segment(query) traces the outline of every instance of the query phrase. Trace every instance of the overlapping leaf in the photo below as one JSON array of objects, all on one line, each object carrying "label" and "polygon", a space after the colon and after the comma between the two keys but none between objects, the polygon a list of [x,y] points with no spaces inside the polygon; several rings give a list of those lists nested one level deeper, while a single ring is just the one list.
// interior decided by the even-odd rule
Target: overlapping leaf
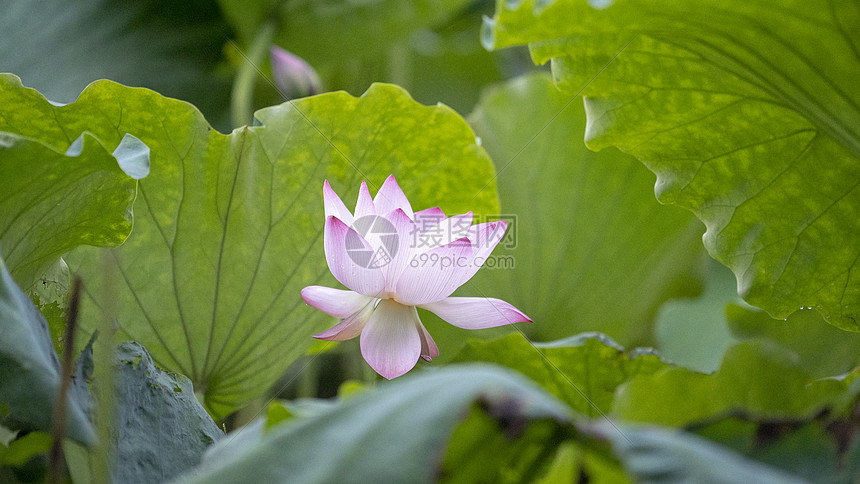
[{"label": "overlapping leaf", "polygon": [[538,64],[552,59],[555,77],[568,94],[583,93],[589,118],[585,139],[594,150],[614,145],[635,155],[658,175],[657,194],[661,201],[689,208],[708,226],[703,242],[711,254],[735,272],[740,294],[750,303],[783,318],[802,306],[816,307],[835,326],[857,330],[860,301],[860,247],[856,242],[860,229],[860,89],[860,6],[855,2],[803,1],[781,2],[696,0],[692,1],[646,0],[623,2],[599,10],[580,0],[518,2],[512,11],[500,0],[495,19],[487,24],[485,43],[499,47],[530,42],[533,56]]},{"label": "overlapping leaf", "polygon": [[[136,181],[123,172],[114,156],[91,135],[78,133],[63,139],[67,146],[56,143],[43,144],[36,140],[7,133],[0,133],[0,176],[5,188],[0,198],[0,245],[12,275],[21,287],[28,291],[58,260],[62,254],[80,245],[117,246],[125,240],[132,228],[131,206],[136,193]],[[13,113],[14,107],[4,106],[0,115],[5,121],[17,116],[20,123],[27,122],[27,112]],[[1,121],[0,131],[14,131],[15,125]],[[67,154],[66,150],[73,139],[78,139],[77,149]],[[39,138],[37,129],[22,135]],[[0,89],[4,100],[8,99],[4,84]]]},{"label": "overlapping leaf", "polygon": [[331,324],[325,315],[304,305],[299,296],[300,288],[313,283],[332,284],[324,258],[322,244],[323,210],[321,189],[324,178],[349,202],[357,196],[359,182],[365,178],[374,189],[392,172],[417,209],[438,205],[448,213],[498,213],[492,164],[467,124],[449,108],[420,106],[395,86],[375,85],[360,99],[338,92],[262,110],[256,114],[263,126],[239,129],[227,137],[213,130],[194,107],[147,90],[127,88],[107,81],[93,84],[71,106],[53,107],[35,91],[22,88],[14,77],[4,77],[1,84],[4,97],[0,129],[31,136],[65,150],[71,133],[89,130],[107,145],[117,144],[124,133],[131,133],[151,148],[151,172],[139,185],[134,232],[122,247],[111,252],[117,270],[104,274],[101,252],[84,248],[68,256],[69,267],[86,278],[88,294],[81,321],[89,330],[98,317],[99,298],[108,293],[118,310],[118,323],[124,337],[141,342],[161,366],[188,376],[215,416],[222,416],[267,389],[314,340],[309,336]]}]

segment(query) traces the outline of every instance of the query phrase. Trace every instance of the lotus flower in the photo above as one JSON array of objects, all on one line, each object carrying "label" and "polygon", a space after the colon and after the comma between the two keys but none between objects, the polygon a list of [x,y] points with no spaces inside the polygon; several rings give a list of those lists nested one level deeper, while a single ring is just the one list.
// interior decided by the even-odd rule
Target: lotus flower
[{"label": "lotus flower", "polygon": [[362,182],[355,211],[351,213],[326,180],[323,187],[325,213],[324,248],[329,268],[335,278],[350,290],[316,286],[305,287],[301,294],[306,303],[332,316],[342,319],[340,323],[313,337],[331,341],[344,341],[360,336],[360,348],[364,359],[381,376],[391,379],[404,374],[415,366],[420,357],[428,361],[440,354],[437,346],[419,318],[416,308],[428,309],[450,324],[465,329],[482,329],[531,320],[512,305],[499,299],[480,297],[448,297],[474,275],[504,235],[507,222],[499,221],[472,225],[472,212],[447,218],[438,207],[415,212],[393,176],[387,178],[375,198],[371,198],[366,183]]}]

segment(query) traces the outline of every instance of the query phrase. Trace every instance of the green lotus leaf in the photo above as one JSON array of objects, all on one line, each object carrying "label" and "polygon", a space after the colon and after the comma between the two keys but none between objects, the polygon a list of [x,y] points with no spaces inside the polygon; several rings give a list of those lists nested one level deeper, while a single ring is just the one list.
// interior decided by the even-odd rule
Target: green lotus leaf
[{"label": "green lotus leaf", "polygon": [[92,331],[106,302],[116,308],[119,337],[136,340],[145,346],[159,366],[189,377],[214,417],[222,417],[271,387],[286,368],[311,346],[314,334],[333,324],[328,316],[302,303],[299,291],[308,284],[336,285],[324,261],[322,183],[326,178],[348,204],[356,200],[359,183],[366,179],[373,192],[393,173],[416,209],[439,206],[447,213],[499,213],[491,161],[464,120],[446,106],[424,106],[414,102],[404,90],[390,85],[374,85],[360,99],[340,91],[260,110],[255,116],[263,126],[241,127],[228,136],[213,130],[194,106],[142,89],[129,88],[107,81],[93,83],[74,104],[56,108],[10,75],[0,79],[5,102],[0,109],[0,129],[34,137],[61,150],[68,148],[70,134],[86,130],[110,146],[118,145],[125,132],[134,136],[151,149],[149,176],[139,181],[134,232],[122,246],[108,253],[94,248],[81,248],[65,257],[71,269],[85,278],[86,296],[82,309],[82,328]]},{"label": "green lotus leaf", "polygon": [[703,241],[711,255],[734,271],[740,296],[782,319],[801,307],[816,307],[830,324],[857,331],[860,302],[860,244],[860,94],[856,83],[860,75],[860,5],[856,2],[803,1],[781,2],[730,0],[631,0],[597,9],[580,0],[508,2],[498,0],[495,18],[486,24],[485,43],[496,47],[529,43],[536,64],[551,60],[555,78],[568,95],[583,95],[589,119],[585,137],[592,150],[615,146],[636,156],[657,175],[657,198],[692,210],[708,227]]}]

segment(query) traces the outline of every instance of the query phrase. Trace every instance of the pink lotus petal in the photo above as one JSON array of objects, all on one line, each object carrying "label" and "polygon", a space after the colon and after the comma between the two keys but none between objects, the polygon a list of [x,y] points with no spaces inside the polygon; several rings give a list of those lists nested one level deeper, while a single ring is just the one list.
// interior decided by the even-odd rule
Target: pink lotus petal
[{"label": "pink lotus petal", "polygon": [[421,234],[418,238],[415,248],[415,253],[421,253],[449,243],[455,240],[469,236],[472,225],[473,215],[471,211],[464,214],[454,216],[440,220],[436,224],[429,226],[425,226]]},{"label": "pink lotus petal", "polygon": [[468,237],[474,246],[487,248],[490,253],[503,237],[506,231],[507,225],[507,221],[495,221],[474,225],[470,227]]},{"label": "pink lotus petal", "polygon": [[460,282],[460,285],[465,284],[481,267],[504,236],[508,224],[504,221],[497,221],[472,226],[468,237],[472,245],[472,252],[471,259],[466,263],[462,274],[463,278]]},{"label": "pink lotus petal", "polygon": [[[416,233],[415,224],[402,209],[398,208],[385,215],[385,219],[389,221],[394,228],[396,237],[389,240],[396,240],[397,244],[391,261],[382,268],[385,273],[386,283],[385,292],[392,293],[395,291],[397,280],[412,259]],[[392,234],[386,234],[390,238]]]},{"label": "pink lotus petal", "polygon": [[434,226],[443,219],[446,218],[444,212],[438,207],[434,207],[426,209],[414,213],[413,221],[420,227],[430,227]]},{"label": "pink lotus petal", "polygon": [[422,342],[416,324],[419,324],[416,308],[399,304],[391,300],[383,299],[379,304],[362,331],[360,338],[360,346],[362,355],[369,365],[379,374],[387,379],[391,379],[404,374],[414,367],[421,354]]},{"label": "pink lotus petal", "polygon": [[370,194],[366,183],[362,181],[359,189],[359,193],[354,214],[354,219],[356,220],[369,215],[373,215],[377,214],[373,200]]},{"label": "pink lotus petal", "polygon": [[378,214],[385,214],[400,208],[410,219],[414,218],[413,210],[409,201],[397,183],[394,176],[390,175],[385,181],[373,200],[376,210]]},{"label": "pink lotus petal", "polygon": [[339,282],[348,288],[360,294],[368,296],[376,296],[385,286],[384,272],[377,268],[371,267],[367,264],[358,264],[365,258],[369,259],[374,255],[374,250],[363,237],[336,217],[330,215],[326,220],[324,235],[324,249],[330,271]]},{"label": "pink lotus petal", "polygon": [[370,298],[368,303],[353,314],[343,320],[335,326],[313,336],[314,338],[331,341],[345,341],[354,338],[360,334],[370,318],[374,311],[374,299]]},{"label": "pink lotus petal", "polygon": [[462,238],[414,257],[404,270],[397,282],[395,299],[402,304],[411,305],[425,304],[438,301],[447,297],[458,288],[463,277],[464,265],[471,257],[472,246],[468,239]]},{"label": "pink lotus petal", "polygon": [[417,324],[421,338],[421,358],[428,362],[439,356],[439,351],[435,342],[429,333],[420,321],[418,319]]},{"label": "pink lotus petal", "polygon": [[325,216],[335,216],[346,224],[351,225],[353,221],[352,213],[348,210],[340,198],[331,187],[327,180],[325,180],[323,189]]},{"label": "pink lotus petal", "polygon": [[478,297],[450,297],[441,301],[427,304],[423,304],[418,307],[431,311],[452,325],[465,329],[479,329],[490,328],[520,322],[531,322],[532,320],[512,305],[499,299]]},{"label": "pink lotus petal", "polygon": [[320,286],[308,286],[301,290],[301,296],[306,303],[336,318],[345,318],[357,312],[374,299],[369,296],[363,295],[356,292]]}]

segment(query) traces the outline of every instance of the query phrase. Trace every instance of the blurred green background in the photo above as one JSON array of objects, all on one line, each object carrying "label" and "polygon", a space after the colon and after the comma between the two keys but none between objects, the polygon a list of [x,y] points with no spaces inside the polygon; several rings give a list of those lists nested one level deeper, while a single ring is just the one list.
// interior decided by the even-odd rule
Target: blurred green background
[{"label": "blurred green background", "polygon": [[[104,77],[130,86],[146,87],[195,104],[220,131],[230,130],[231,91],[238,71],[248,62],[257,75],[252,87],[254,109],[285,101],[272,84],[267,44],[278,45],[302,57],[320,73],[325,91],[344,90],[359,96],[373,82],[392,82],[405,87],[422,104],[445,103],[459,112],[468,112],[477,100],[483,86],[534,68],[525,48],[489,53],[477,42],[482,15],[493,15],[492,1],[272,1],[193,0],[186,2],[155,0],[128,2],[105,0],[82,0],[73,4],[38,0],[30,2],[10,2],[0,16],[0,71],[15,73],[54,102],[71,103],[88,83]],[[249,52],[256,42],[265,45],[258,53]]]}]

